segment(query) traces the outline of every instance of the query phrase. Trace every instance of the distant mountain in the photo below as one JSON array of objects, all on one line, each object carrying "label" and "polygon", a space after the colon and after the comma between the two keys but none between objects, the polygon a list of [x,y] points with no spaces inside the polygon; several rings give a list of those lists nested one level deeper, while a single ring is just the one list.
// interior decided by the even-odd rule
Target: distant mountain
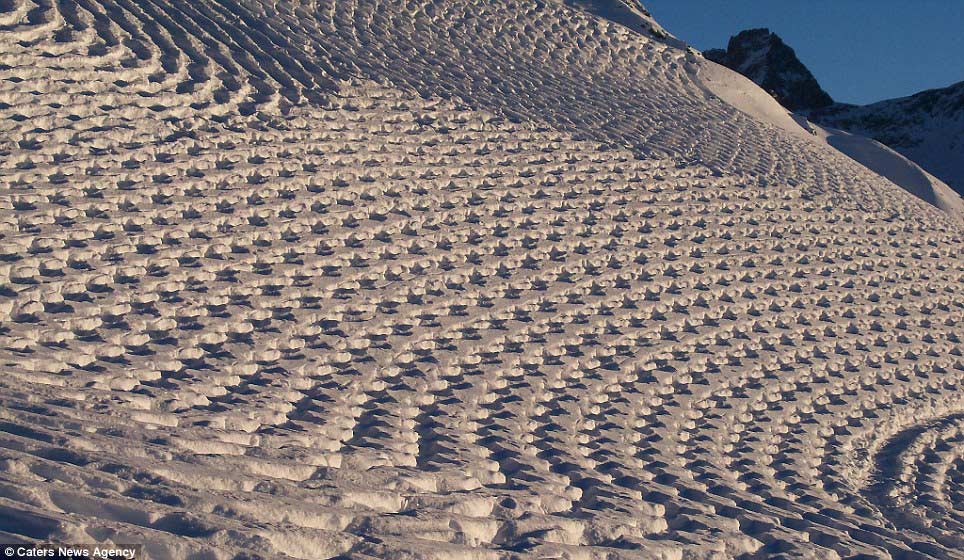
[{"label": "distant mountain", "polygon": [[833,105],[833,100],[820,86],[816,79],[807,68],[797,57],[793,49],[786,45],[779,36],[764,28],[744,30],[730,39],[726,50],[715,49],[704,52],[706,58],[730,68],[749,78],[775,97],[784,107],[794,110],[818,108]]},{"label": "distant mountain", "polygon": [[898,151],[942,180],[959,193],[964,194],[964,81],[945,88],[924,91],[908,97],[882,101],[864,106],[837,104],[809,111],[807,116],[812,121],[870,137]]},{"label": "distant mountain", "polygon": [[703,52],[706,58],[735,70],[755,82],[772,95],[786,108],[806,117],[814,123],[871,138],[891,148],[916,163],[959,193],[964,193],[964,82],[940,89],[929,90],[907,97],[879,102],[864,106],[836,103],[821,87],[813,75],[779,36],[766,29],[749,29],[731,37],[726,50],[714,49]]}]

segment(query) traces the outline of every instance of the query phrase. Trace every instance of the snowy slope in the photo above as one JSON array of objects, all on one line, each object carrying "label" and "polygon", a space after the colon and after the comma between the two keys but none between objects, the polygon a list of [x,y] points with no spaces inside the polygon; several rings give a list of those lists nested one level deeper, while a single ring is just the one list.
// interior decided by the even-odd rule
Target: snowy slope
[{"label": "snowy slope", "polygon": [[801,115],[792,113],[746,77],[710,61],[699,65],[698,79],[709,92],[756,120],[773,125],[807,142],[829,145],[873,172],[888,180],[924,201],[959,219],[964,219],[964,200],[947,185],[895,151],[869,138],[814,124]]},{"label": "snowy slope", "polygon": [[925,201],[953,215],[964,217],[964,199],[947,185],[923,169],[918,165],[887,146],[867,137],[807,122],[816,135],[838,150]]},{"label": "snowy slope", "polygon": [[[765,29],[745,30],[730,39],[727,51],[716,49],[704,53],[706,58],[742,75],[745,80],[720,67],[710,64],[702,65],[701,79],[710,91],[754,118],[774,124],[799,136],[802,130],[817,140],[826,142],[849,157],[922,199],[953,215],[964,217],[964,199],[950,186],[921,167],[925,161],[930,168],[944,170],[943,177],[953,177],[959,161],[957,145],[964,136],[964,130],[957,122],[963,113],[953,95],[925,96],[930,105],[921,101],[896,108],[891,101],[867,109],[833,103],[811,74],[779,37]],[[921,107],[940,113],[939,118],[921,115]],[[915,138],[928,138],[911,140],[906,136],[911,129],[917,130]],[[810,125],[808,118],[822,123],[824,127]],[[889,145],[882,146],[871,138],[877,138]],[[852,132],[842,132],[833,127],[845,129]]]},{"label": "snowy slope", "polygon": [[[706,58],[742,74],[771,94],[784,106],[820,124],[879,141],[917,164],[938,178],[960,194],[964,194],[964,112],[964,82],[945,88],[925,91],[905,98],[883,101],[865,106],[857,106],[833,102],[810,72],[796,57],[793,51],[776,35],[765,29],[744,30],[732,37],[726,50],[712,49],[704,53]],[[888,158],[888,165],[901,165],[898,159]]]},{"label": "snowy slope", "polygon": [[[12,0],[0,14],[0,364],[0,535],[5,542],[142,542],[151,558],[877,558],[962,558],[960,486],[964,299],[964,233],[961,222],[804,133],[737,108],[709,89],[702,57],[602,15],[623,14],[624,3],[581,5],[531,0],[122,1],[46,2]],[[727,80],[731,98],[759,98]]]},{"label": "snowy slope", "polygon": [[883,101],[865,106],[835,105],[812,113],[811,118],[826,125],[844,129],[878,140],[908,157],[944,181],[959,193],[964,194],[964,100],[964,81],[946,88],[925,91],[908,97]]},{"label": "snowy slope", "polygon": [[685,44],[671,35],[653,18],[651,14],[639,0],[555,0],[573,8],[587,11],[598,17],[620,24],[631,30],[638,32],[665,43],[685,49]]}]

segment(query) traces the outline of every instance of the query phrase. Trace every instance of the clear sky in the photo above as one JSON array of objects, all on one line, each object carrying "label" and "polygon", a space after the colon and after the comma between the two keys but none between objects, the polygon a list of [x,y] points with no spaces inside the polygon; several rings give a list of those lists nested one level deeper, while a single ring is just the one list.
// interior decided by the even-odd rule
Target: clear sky
[{"label": "clear sky", "polygon": [[641,0],[662,26],[678,38],[701,50],[725,47],[730,36],[746,28],[766,27],[777,33],[796,53],[825,89],[836,101],[861,104],[908,95],[927,89],[942,87],[964,80],[964,0]]}]

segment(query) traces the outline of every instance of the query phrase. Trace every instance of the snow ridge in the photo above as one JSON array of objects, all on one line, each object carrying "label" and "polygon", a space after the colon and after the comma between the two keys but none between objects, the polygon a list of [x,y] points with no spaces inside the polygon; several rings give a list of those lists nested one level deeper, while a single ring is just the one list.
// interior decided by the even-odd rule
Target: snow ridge
[{"label": "snow ridge", "polygon": [[772,95],[785,107],[819,124],[874,139],[914,161],[960,194],[964,195],[964,158],[959,157],[964,149],[964,82],[944,88],[925,91],[908,97],[883,101],[863,106],[836,103],[823,91],[814,77],[777,35],[766,29],[744,30],[731,38],[727,49],[710,49],[703,54],[706,58],[744,75]]},{"label": "snow ridge", "polygon": [[925,91],[908,97],[883,101],[864,106],[838,104],[811,113],[810,117],[815,121],[871,137],[893,148],[913,160],[945,182],[964,196],[964,158],[959,157],[964,151],[964,81],[944,88]]}]

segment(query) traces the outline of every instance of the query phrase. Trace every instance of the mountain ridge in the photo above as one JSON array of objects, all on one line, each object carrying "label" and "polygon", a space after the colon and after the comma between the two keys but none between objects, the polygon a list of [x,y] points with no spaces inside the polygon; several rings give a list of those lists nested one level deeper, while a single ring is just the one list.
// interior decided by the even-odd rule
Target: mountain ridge
[{"label": "mountain ridge", "polygon": [[880,101],[866,105],[836,104],[827,107],[810,109],[806,114],[813,121],[870,137],[896,150],[916,162],[942,180],[960,194],[964,195],[964,100],[964,80],[946,87],[927,90],[908,96]]}]

